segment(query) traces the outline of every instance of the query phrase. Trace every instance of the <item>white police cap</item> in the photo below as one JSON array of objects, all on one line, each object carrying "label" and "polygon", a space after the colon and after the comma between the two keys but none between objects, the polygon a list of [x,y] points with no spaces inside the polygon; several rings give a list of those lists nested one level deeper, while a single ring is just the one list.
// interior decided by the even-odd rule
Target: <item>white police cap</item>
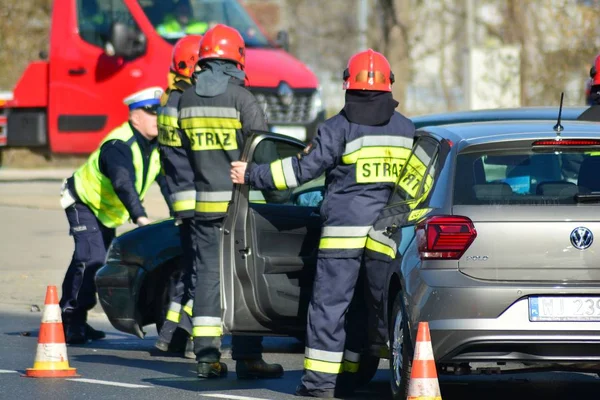
[{"label": "white police cap", "polygon": [[163,93],[163,91],[161,87],[156,86],[145,89],[132,94],[124,99],[123,101],[129,108],[130,111],[135,109],[149,106],[160,105],[160,99]]}]

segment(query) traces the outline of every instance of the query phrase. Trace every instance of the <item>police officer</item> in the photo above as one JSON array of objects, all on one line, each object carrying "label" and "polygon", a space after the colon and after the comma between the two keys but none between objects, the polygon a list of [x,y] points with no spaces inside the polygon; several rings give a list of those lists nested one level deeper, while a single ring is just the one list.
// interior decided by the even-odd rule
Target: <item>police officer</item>
[{"label": "police officer", "polygon": [[62,296],[60,303],[67,344],[84,344],[89,339],[95,340],[104,338],[105,334],[92,328],[87,322],[87,313],[96,303],[95,274],[104,261],[107,249],[115,235],[115,229],[130,219],[140,227],[151,223],[141,202],[150,186],[160,174],[160,163],[156,140],[157,132],[156,114],[162,92],[160,87],[152,87],[133,94],[125,99],[124,103],[129,106],[129,120],[109,133],[99,147],[75,173],[63,183],[61,204],[65,210],[75,244],[75,250],[62,285]]},{"label": "police officer", "polygon": [[[346,312],[353,296],[359,273],[364,249],[378,251],[381,247],[377,240],[368,236],[372,226],[388,198],[392,187],[411,149],[415,130],[413,123],[394,110],[398,104],[390,94],[394,79],[388,62],[382,54],[369,49],[352,56],[344,73],[345,105],[342,111],[322,124],[315,139],[299,155],[263,165],[232,162],[231,177],[234,183],[249,184],[258,189],[292,188],[326,173],[326,191],[320,212],[324,223],[320,240],[316,274],[308,314],[307,337],[303,377],[295,395],[313,397],[333,397],[338,394],[336,384],[345,364],[355,371],[358,353],[344,353],[346,337],[344,329]],[[373,279],[368,275],[379,276],[375,270],[371,275],[367,264],[367,279]],[[372,282],[376,288],[380,283]]]},{"label": "police officer", "polygon": [[[198,52],[202,35],[188,35],[177,41],[172,51],[172,61],[168,78],[169,86],[161,100],[161,106],[158,112],[159,146],[161,162],[175,217],[179,228],[182,247],[183,274],[171,290],[171,301],[165,322],[161,328],[158,339],[155,343],[155,347],[163,351],[168,351],[173,336],[178,326],[187,331],[191,338],[192,332],[191,318],[195,281],[195,272],[193,262],[194,255],[190,235],[190,220],[194,217],[196,194],[194,179],[194,173],[186,152],[182,145],[182,138],[178,129],[177,118],[177,106],[184,90],[192,86],[191,78],[198,60]],[[189,358],[196,358],[192,350],[193,344],[189,341],[184,355]]]},{"label": "police officer", "polygon": [[[196,215],[191,224],[191,239],[194,244],[195,257],[194,262],[197,276],[192,315],[194,344],[199,378],[216,378],[226,376],[226,364],[220,362],[220,345],[222,333],[219,264],[220,232],[232,192],[233,186],[229,177],[229,163],[239,158],[245,136],[252,130],[268,130],[264,114],[253,95],[244,86],[246,77],[243,69],[245,61],[245,45],[239,31],[219,23],[205,33],[200,43],[199,60],[201,71],[194,75],[195,86],[184,91],[179,103],[178,123],[186,140],[182,140],[182,145],[190,154],[190,161],[195,174],[195,184],[197,195],[195,207]],[[283,368],[277,364],[268,364],[262,360],[262,337],[252,336],[233,336],[232,341],[232,359],[237,360],[236,371],[238,378],[276,378],[283,375]]]}]

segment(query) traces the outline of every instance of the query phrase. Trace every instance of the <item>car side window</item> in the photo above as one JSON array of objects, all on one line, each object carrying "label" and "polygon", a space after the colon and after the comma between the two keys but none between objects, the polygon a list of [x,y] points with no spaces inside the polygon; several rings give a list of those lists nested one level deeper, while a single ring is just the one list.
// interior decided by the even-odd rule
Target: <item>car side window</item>
[{"label": "car side window", "polygon": [[439,148],[439,143],[432,138],[426,137],[420,137],[416,141],[407,161],[403,167],[390,199],[389,204],[393,204],[426,198],[433,185],[437,170],[437,164]]},{"label": "car side window", "polygon": [[122,0],[99,1],[97,0],[77,0],[77,16],[79,35],[85,41],[95,46],[103,48],[109,38],[111,26],[115,22],[120,22],[139,31],[139,30],[128,8]]},{"label": "car side window", "polygon": [[[261,203],[282,204],[309,207],[319,207],[323,199],[325,181],[324,175],[291,189],[267,191],[268,190],[258,190],[252,187],[250,188],[249,199],[250,203]],[[266,138],[258,144],[252,156],[252,162],[259,164],[269,164],[275,160],[290,157],[297,157],[303,150],[296,145],[272,138]]]}]

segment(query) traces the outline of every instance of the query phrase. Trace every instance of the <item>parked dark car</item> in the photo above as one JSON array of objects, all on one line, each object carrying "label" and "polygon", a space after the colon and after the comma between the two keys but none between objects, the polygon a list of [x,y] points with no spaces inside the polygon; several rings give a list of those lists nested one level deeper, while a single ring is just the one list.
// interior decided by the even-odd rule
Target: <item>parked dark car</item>
[{"label": "parked dark car", "polygon": [[[513,252],[513,248],[488,248],[495,223],[503,234],[526,239],[510,229],[497,210],[505,202],[515,201],[509,193],[523,194],[533,192],[533,206],[539,201],[559,202],[575,192],[562,193],[567,184],[577,180],[577,167],[569,178],[560,158],[551,171],[538,166],[546,182],[556,182],[554,195],[536,194],[541,183],[525,163],[517,175],[506,176],[508,167],[518,167],[512,155],[525,162],[535,140],[554,140],[557,108],[473,111],[417,117],[413,119],[419,128],[414,147],[394,191],[375,228],[387,228],[397,254],[390,270],[385,323],[389,328],[390,342],[371,345],[361,366],[361,381],[368,382],[376,371],[380,357],[390,358],[391,382],[394,398],[402,398],[407,383],[418,321],[429,321],[436,360],[445,366],[477,361],[554,360],[551,349],[547,346],[547,356],[497,356],[493,354],[528,354],[525,344],[510,351],[510,343],[534,341],[536,337],[519,332],[518,339],[495,342],[486,339],[478,346],[475,327],[496,319],[509,305],[507,291],[511,291],[513,301],[527,299],[529,295],[541,294],[562,275],[557,265],[551,279],[541,285],[527,273],[521,276],[509,267],[503,268],[503,252]],[[223,256],[221,261],[223,322],[225,331],[242,334],[255,333],[304,337],[307,305],[310,298],[321,224],[317,200],[324,189],[322,176],[295,189],[286,204],[247,201],[260,193],[243,184],[234,189],[223,231]],[[168,282],[180,272],[180,247],[178,233],[173,220],[169,219],[127,232],[116,238],[109,249],[105,265],[97,273],[96,281],[100,303],[115,328],[142,337],[144,326],[154,323],[161,327],[168,303]],[[302,142],[276,134],[261,132],[255,134],[244,150],[242,159],[251,161],[256,148],[268,142],[275,143],[281,157],[296,154],[305,146]],[[563,112],[564,138],[592,138],[600,136],[594,124],[573,122],[586,108],[565,108]],[[465,155],[471,152],[498,151],[513,147],[528,154],[508,153],[507,161],[500,156],[491,166],[493,180],[488,182],[486,166],[475,173]],[[553,238],[535,247],[535,251],[548,250],[544,245],[564,245],[561,238]],[[511,219],[524,220],[522,213],[506,210]],[[489,221],[484,218],[480,206],[493,210]],[[445,287],[462,284],[465,288],[453,293]],[[581,209],[580,205],[569,203],[569,211]],[[551,266],[546,258],[535,267]],[[485,229],[476,237],[476,228],[481,225]],[[534,323],[527,328],[531,331],[542,325]],[[483,338],[495,332],[482,330]],[[444,319],[456,322],[451,328]],[[455,210],[460,210],[460,217],[453,217]],[[587,148],[579,155],[587,157]],[[444,243],[450,247],[434,247]]]}]

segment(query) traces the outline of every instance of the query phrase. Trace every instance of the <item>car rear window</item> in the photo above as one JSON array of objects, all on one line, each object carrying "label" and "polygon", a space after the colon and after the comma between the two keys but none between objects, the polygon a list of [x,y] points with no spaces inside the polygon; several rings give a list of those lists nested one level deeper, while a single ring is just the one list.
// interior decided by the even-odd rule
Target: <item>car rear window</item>
[{"label": "car rear window", "polygon": [[454,183],[454,205],[522,204],[541,205],[573,204],[577,202],[577,194],[600,193],[600,151],[579,151],[544,153],[537,153],[530,150],[512,150],[500,152],[496,151],[461,154],[457,155],[457,165]]}]

